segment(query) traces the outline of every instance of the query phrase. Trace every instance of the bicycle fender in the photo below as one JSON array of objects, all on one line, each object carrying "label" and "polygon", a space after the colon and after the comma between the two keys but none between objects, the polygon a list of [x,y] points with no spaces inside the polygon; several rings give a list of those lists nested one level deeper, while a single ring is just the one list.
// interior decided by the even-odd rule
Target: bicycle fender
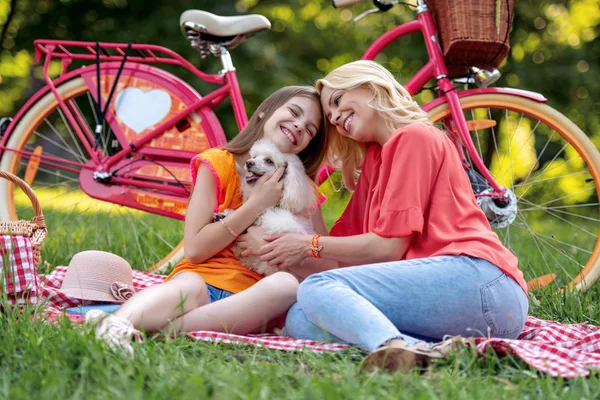
[{"label": "bicycle fender", "polygon": [[[489,94],[503,94],[516,96],[528,99],[540,103],[546,103],[547,99],[541,94],[534,92],[520,89],[508,88],[476,88],[457,92],[459,99],[461,98],[478,95]],[[422,109],[427,112],[444,103],[446,103],[445,97],[439,97],[422,106]]]}]

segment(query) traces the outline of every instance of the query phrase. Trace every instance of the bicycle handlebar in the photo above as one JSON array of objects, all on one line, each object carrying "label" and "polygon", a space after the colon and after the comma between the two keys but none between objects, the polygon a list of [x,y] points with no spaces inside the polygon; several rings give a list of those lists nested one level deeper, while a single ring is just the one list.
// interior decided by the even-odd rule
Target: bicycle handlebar
[{"label": "bicycle handlebar", "polygon": [[332,4],[334,8],[342,8],[350,6],[364,1],[366,0],[332,0]]}]

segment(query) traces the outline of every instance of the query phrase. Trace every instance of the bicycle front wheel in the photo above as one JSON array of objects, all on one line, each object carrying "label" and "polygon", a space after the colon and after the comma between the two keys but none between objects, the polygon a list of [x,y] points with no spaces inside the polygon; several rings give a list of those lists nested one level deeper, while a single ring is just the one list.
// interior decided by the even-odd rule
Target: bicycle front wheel
[{"label": "bicycle front wheel", "polygon": [[[42,248],[42,260],[52,266],[67,265],[74,254],[80,251],[90,249],[108,251],[122,256],[136,269],[153,271],[158,268],[165,268],[182,258],[183,222],[178,220],[90,198],[80,187],[79,176],[82,167],[91,158],[63,114],[54,95],[49,92],[35,103],[20,119],[10,134],[6,148],[0,156],[0,169],[15,174],[29,183],[39,198],[48,228],[49,234]],[[62,99],[76,109],[90,127],[96,126],[95,102],[84,80],[78,77],[56,87]],[[13,185],[4,180],[0,181],[0,219],[30,219],[33,215],[32,207],[23,193]],[[53,158],[65,168],[56,168],[21,152],[30,152]],[[105,150],[110,143],[101,143]]]},{"label": "bicycle front wheel", "polygon": [[[598,194],[600,182],[600,155],[592,142],[576,125],[563,115],[547,105],[514,95],[502,94],[473,94],[460,99],[466,121],[478,121],[469,124],[473,142],[480,156],[498,184],[513,191],[517,199],[517,214],[514,222],[505,228],[494,229],[505,246],[518,257],[520,266],[530,289],[548,285],[583,290],[589,289],[600,277],[599,218]],[[448,104],[442,104],[429,111],[430,120],[437,122],[449,116],[450,112]]]}]

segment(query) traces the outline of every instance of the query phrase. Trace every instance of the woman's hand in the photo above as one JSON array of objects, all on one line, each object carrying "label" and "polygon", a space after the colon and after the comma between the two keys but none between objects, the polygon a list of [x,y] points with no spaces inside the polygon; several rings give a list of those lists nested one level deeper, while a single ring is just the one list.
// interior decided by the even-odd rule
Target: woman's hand
[{"label": "woman's hand", "polygon": [[265,262],[280,269],[291,269],[296,266],[302,261],[310,256],[310,246],[312,237],[308,235],[292,234],[287,234],[283,235],[275,235],[263,238],[270,243],[261,247],[260,252],[260,260]]},{"label": "woman's hand", "polygon": [[263,227],[252,226],[246,230],[248,231],[240,236],[237,240],[236,244],[241,250],[241,256],[245,257],[253,255],[258,256],[260,248],[268,243],[263,238],[265,234]]},{"label": "woman's hand", "polygon": [[252,189],[248,202],[257,202],[262,208],[264,210],[268,208],[277,206],[280,202],[283,191],[283,182],[281,179],[285,171],[285,166],[281,166],[273,174],[266,174],[257,180]]}]

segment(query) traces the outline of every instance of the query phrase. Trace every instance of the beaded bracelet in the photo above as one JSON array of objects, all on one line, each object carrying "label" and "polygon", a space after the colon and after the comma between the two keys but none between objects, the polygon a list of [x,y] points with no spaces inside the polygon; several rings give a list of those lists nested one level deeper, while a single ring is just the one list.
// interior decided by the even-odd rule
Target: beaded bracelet
[{"label": "beaded bracelet", "polygon": [[321,258],[319,254],[320,252],[323,248],[323,246],[319,246],[318,241],[319,243],[319,238],[322,236],[319,234],[314,234],[312,238],[310,248],[311,256],[314,258]]},{"label": "beaded bracelet", "polygon": [[238,234],[231,229],[225,222],[224,219],[220,219],[219,221],[223,224],[235,238],[238,238],[239,236],[239,234]]}]

